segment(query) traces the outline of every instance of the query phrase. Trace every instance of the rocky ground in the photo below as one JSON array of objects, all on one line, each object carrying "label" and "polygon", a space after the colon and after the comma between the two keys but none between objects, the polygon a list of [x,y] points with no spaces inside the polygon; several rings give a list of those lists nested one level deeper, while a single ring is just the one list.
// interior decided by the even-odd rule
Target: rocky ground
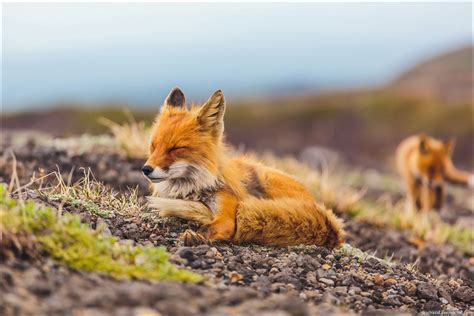
[{"label": "rocky ground", "polygon": [[[347,219],[348,244],[366,251],[377,251],[374,256],[368,256],[349,247],[333,252],[317,247],[266,248],[255,246],[237,246],[225,243],[184,248],[178,240],[178,235],[192,224],[172,219],[153,220],[140,217],[128,218],[120,216],[104,219],[79,208],[66,204],[64,209],[78,215],[93,228],[100,222],[107,227],[105,232],[137,244],[163,245],[168,249],[172,262],[209,277],[203,284],[186,284],[178,282],[154,282],[135,280],[116,280],[103,275],[71,270],[46,258],[31,260],[16,256],[0,263],[1,292],[0,313],[8,315],[42,313],[108,314],[143,315],[157,312],[168,315],[217,314],[229,315],[242,314],[305,315],[383,310],[412,311],[434,311],[441,310],[474,311],[473,258],[451,246],[426,243],[422,245],[413,242],[409,233],[375,225],[367,222]],[[142,160],[127,159],[116,153],[104,152],[73,153],[30,141],[19,147],[4,141],[0,161],[0,182],[9,182],[12,174],[12,161],[10,149],[14,149],[17,162],[17,173],[22,184],[27,183],[34,171],[41,174],[60,169],[66,177],[72,169],[72,180],[77,180],[84,175],[79,167],[91,168],[96,178],[120,191],[139,185],[140,194],[146,195],[147,185],[139,173]],[[55,202],[41,197],[41,202],[57,207]],[[391,261],[377,259],[392,256]]]}]

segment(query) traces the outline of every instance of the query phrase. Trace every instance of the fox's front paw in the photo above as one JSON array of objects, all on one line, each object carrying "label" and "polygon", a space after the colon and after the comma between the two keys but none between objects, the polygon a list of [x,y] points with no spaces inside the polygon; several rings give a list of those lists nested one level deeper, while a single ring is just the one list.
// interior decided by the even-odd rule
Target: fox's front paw
[{"label": "fox's front paw", "polygon": [[186,247],[187,246],[196,246],[208,243],[207,239],[202,235],[189,229],[188,229],[180,235],[180,239]]},{"label": "fox's front paw", "polygon": [[178,200],[174,200],[165,198],[155,197],[148,197],[148,212],[153,214],[154,216],[161,217],[171,217],[176,216],[176,211],[175,211],[177,208],[176,204]]},{"label": "fox's front paw", "polygon": [[147,206],[148,204],[148,208],[153,210],[154,212],[158,212],[162,210],[167,209],[169,205],[169,203],[168,199],[163,198],[159,197],[147,197],[148,201]]}]

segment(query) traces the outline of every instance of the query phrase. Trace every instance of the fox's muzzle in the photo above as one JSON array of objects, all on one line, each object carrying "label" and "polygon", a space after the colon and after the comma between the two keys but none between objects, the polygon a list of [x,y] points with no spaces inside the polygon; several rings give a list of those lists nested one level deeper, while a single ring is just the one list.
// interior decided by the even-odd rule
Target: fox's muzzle
[{"label": "fox's muzzle", "polygon": [[159,167],[155,167],[155,168],[149,165],[143,165],[142,170],[143,174],[151,181],[155,183],[157,183],[163,181],[167,178],[167,174],[160,168]]},{"label": "fox's muzzle", "polygon": [[153,167],[152,167],[148,165],[144,165],[142,168],[142,172],[143,172],[145,176],[147,176],[153,172]]}]

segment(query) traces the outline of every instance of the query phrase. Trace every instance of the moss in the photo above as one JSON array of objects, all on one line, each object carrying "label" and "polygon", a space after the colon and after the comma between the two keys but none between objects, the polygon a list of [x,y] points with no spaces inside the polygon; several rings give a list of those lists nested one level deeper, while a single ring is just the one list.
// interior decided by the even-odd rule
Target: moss
[{"label": "moss", "polygon": [[67,203],[71,205],[72,207],[80,209],[85,210],[90,213],[104,218],[110,218],[113,213],[112,210],[100,208],[100,206],[93,202],[84,200],[77,198],[72,197],[64,194],[52,194],[47,197],[52,201],[62,201]]},{"label": "moss", "polygon": [[157,280],[169,280],[198,281],[203,280],[202,276],[178,268],[169,262],[165,247],[135,246],[119,243],[115,237],[103,235],[100,230],[92,230],[87,226],[81,223],[79,217],[68,213],[58,217],[54,209],[42,206],[30,201],[22,202],[9,197],[5,185],[0,185],[0,225],[2,234],[30,234],[41,249],[49,255],[72,268],[77,269],[104,273],[119,278],[139,278]]},{"label": "moss", "polygon": [[363,262],[368,260],[370,259],[374,259],[388,266],[392,266],[393,264],[391,260],[387,259],[382,259],[363,251],[358,248],[351,246],[350,244],[344,243],[339,249],[335,250],[335,254],[336,253],[348,256],[352,256],[357,258],[359,262]]}]

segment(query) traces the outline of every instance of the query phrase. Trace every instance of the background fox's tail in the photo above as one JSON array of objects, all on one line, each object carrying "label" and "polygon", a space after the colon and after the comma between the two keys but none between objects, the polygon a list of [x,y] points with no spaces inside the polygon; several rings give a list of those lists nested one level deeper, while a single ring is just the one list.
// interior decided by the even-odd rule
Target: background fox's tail
[{"label": "background fox's tail", "polygon": [[449,183],[465,186],[467,186],[471,188],[474,188],[474,174],[464,171],[460,170],[455,167],[451,161],[449,161],[446,166],[445,175],[445,177],[446,181],[451,182]]},{"label": "background fox's tail", "polygon": [[263,245],[276,246],[287,246],[303,244],[323,246],[332,249],[340,246],[343,242],[345,234],[342,227],[342,222],[330,211],[312,201],[308,201],[292,198],[283,198],[267,200],[250,197],[240,203],[237,211],[236,230],[234,241],[238,243],[252,242]]}]

